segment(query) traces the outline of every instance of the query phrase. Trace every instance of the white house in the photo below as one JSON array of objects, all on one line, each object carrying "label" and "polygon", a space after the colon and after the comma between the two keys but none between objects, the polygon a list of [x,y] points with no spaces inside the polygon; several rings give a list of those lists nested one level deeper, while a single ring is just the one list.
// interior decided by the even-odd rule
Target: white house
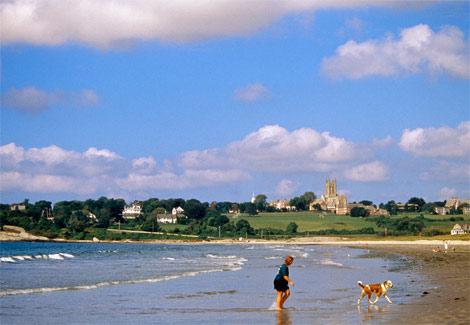
[{"label": "white house", "polygon": [[173,208],[172,211],[172,215],[177,215],[182,214],[184,213],[184,209],[179,206],[180,207]]},{"label": "white house", "polygon": [[465,234],[465,232],[463,228],[459,224],[455,224],[452,230],[451,231],[451,235],[458,235]]},{"label": "white house", "polygon": [[90,221],[95,222],[97,222],[97,218],[96,215],[91,212],[88,212],[87,217]]},{"label": "white house", "polygon": [[142,205],[140,202],[136,201],[135,200],[132,204],[128,205],[125,206],[122,212],[122,214],[123,218],[128,219],[134,219],[140,215],[142,211]]},{"label": "white house", "polygon": [[157,223],[170,224],[176,224],[177,222],[177,218],[176,214],[158,214],[156,218],[157,219]]}]

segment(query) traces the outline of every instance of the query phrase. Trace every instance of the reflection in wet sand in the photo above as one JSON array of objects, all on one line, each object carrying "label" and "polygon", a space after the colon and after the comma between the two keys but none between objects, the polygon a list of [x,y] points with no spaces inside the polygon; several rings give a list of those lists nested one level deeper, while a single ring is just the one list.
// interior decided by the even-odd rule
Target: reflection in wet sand
[{"label": "reflection in wet sand", "polygon": [[292,324],[289,316],[289,310],[287,309],[277,310],[277,325],[290,325]]}]

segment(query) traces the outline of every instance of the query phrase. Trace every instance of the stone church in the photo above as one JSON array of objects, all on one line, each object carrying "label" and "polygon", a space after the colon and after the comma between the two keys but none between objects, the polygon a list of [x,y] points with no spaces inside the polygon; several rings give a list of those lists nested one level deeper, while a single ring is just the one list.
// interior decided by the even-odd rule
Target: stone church
[{"label": "stone church", "polygon": [[337,190],[336,179],[331,180],[327,178],[325,188],[325,194],[318,199],[311,202],[309,206],[309,210],[317,210],[319,206],[321,210],[340,215],[345,215],[348,213],[347,198],[345,194],[338,195]]}]

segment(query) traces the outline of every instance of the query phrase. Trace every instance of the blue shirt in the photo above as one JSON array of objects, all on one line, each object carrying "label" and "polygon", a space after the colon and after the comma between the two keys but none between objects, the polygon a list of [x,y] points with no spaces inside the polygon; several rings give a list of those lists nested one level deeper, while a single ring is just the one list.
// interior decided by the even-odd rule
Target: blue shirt
[{"label": "blue shirt", "polygon": [[278,274],[276,276],[275,280],[279,280],[284,279],[284,276],[289,276],[289,270],[286,264],[283,264],[279,269]]}]

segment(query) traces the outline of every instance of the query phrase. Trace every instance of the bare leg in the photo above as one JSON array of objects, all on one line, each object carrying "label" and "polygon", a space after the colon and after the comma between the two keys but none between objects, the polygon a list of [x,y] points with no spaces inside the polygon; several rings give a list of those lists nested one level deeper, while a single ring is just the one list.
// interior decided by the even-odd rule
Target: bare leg
[{"label": "bare leg", "polygon": [[384,295],[384,296],[389,303],[392,304],[392,302],[387,295]]},{"label": "bare leg", "polygon": [[290,295],[290,290],[286,290],[283,294],[281,300],[281,307],[282,309],[285,302],[288,298]]},{"label": "bare leg", "polygon": [[279,310],[283,309],[282,308],[283,302],[282,295],[283,297],[283,292],[279,291],[277,291],[276,305],[276,309]]}]

